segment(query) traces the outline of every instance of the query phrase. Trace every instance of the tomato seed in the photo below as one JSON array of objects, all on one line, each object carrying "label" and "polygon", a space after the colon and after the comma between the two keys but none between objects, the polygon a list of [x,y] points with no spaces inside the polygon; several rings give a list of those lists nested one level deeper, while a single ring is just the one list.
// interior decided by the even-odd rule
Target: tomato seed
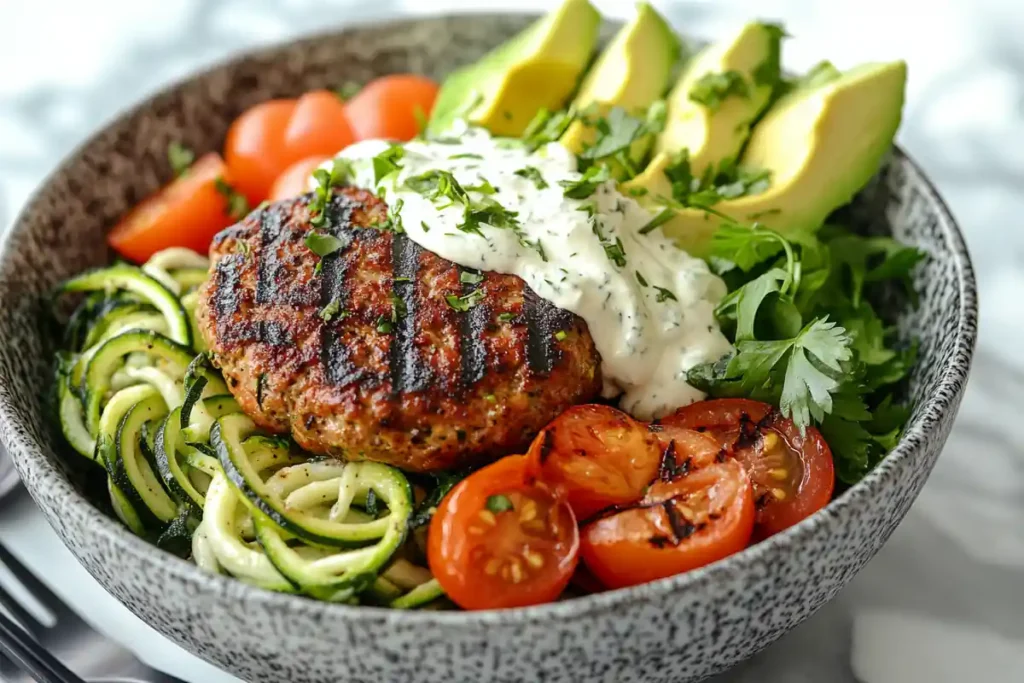
[{"label": "tomato seed", "polygon": [[689,522],[693,522],[695,518],[695,513],[693,509],[685,505],[677,504],[676,507],[677,511]]},{"label": "tomato seed", "polygon": [[778,435],[772,431],[766,431],[763,436],[763,444],[765,452],[766,451],[772,450],[778,445],[779,439]]},{"label": "tomato seed", "polygon": [[531,499],[527,499],[523,504],[520,515],[520,521],[525,523],[535,519],[537,516],[537,505],[535,501]]},{"label": "tomato seed", "polygon": [[516,584],[520,583],[524,578],[523,567],[517,558],[512,558],[509,563],[509,570],[512,582]]},{"label": "tomato seed", "polygon": [[773,496],[777,500],[781,501],[786,500],[787,496],[786,492],[782,489],[778,488],[773,488],[771,492]]},{"label": "tomato seed", "polygon": [[496,526],[496,518],[493,512],[487,509],[481,509],[478,514],[479,518],[486,524],[490,526]]},{"label": "tomato seed", "polygon": [[769,470],[769,475],[774,479],[778,481],[783,481],[787,479],[789,474],[787,470],[783,468],[777,468]]},{"label": "tomato seed", "polygon": [[544,564],[544,559],[542,555],[536,552],[528,550],[524,552],[524,558],[529,566],[535,569],[540,569]]},{"label": "tomato seed", "polygon": [[486,564],[484,570],[486,575],[493,576],[497,575],[498,572],[501,567],[501,561],[497,558],[491,558]]}]

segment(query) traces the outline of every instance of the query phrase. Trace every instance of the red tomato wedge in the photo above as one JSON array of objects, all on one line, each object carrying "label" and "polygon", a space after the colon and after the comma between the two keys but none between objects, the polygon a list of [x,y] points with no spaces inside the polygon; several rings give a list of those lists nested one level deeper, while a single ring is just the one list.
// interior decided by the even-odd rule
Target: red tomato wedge
[{"label": "red tomato wedge", "polygon": [[370,82],[347,102],[347,114],[357,140],[380,138],[407,142],[418,134],[431,113],[439,88],[435,82],[425,77],[412,74],[397,74],[380,77]]},{"label": "red tomato wedge", "polygon": [[557,493],[528,475],[525,456],[507,456],[475,472],[455,486],[441,502],[429,526],[427,558],[430,569],[450,599],[466,610],[498,609],[540,604],[555,600],[569,583],[578,562],[579,534],[573,511]]},{"label": "red tomato wedge", "polygon": [[722,463],[714,463],[688,475],[654,483],[640,504],[592,522],[582,529],[580,551],[585,564],[602,585],[612,588],[627,587],[682,573],[708,564],[740,551],[748,545],[754,527],[755,509],[751,483],[741,464],[733,459]]},{"label": "red tomato wedge", "polygon": [[331,158],[324,155],[315,155],[301,160],[288,167],[275,181],[270,191],[268,200],[272,202],[295,197],[307,192],[309,180],[313,173],[322,163]]},{"label": "red tomato wedge", "polygon": [[768,404],[744,399],[717,399],[696,403],[685,407],[659,421],[665,430],[682,429],[699,430],[715,438],[728,453],[744,464],[752,481],[757,509],[757,527],[754,538],[764,538],[792,526],[825,506],[831,499],[835,484],[834,465],[830,449],[818,429],[809,426],[803,435],[791,419],[785,418]]},{"label": "red tomato wedge", "polygon": [[579,520],[585,520],[602,509],[612,506],[633,503],[641,498],[646,487],[658,474],[662,458],[662,450],[657,439],[646,426],[618,409],[602,405],[579,405],[569,409],[547,425],[535,439],[528,452],[530,473],[562,492]]},{"label": "red tomato wedge", "polygon": [[236,188],[245,195],[253,207],[268,198],[275,180],[289,167],[302,159],[315,155],[333,155],[353,142],[354,137],[345,112],[345,105],[333,92],[323,90],[309,92],[297,99],[280,99],[263,102],[248,109],[231,124],[225,144],[225,158]]},{"label": "red tomato wedge", "polygon": [[122,256],[140,264],[160,250],[171,247],[186,247],[205,254],[215,234],[235,222],[228,212],[227,198],[216,188],[217,178],[230,182],[227,170],[220,156],[214,152],[201,157],[181,176],[139,203],[112,229],[107,238],[110,246]]}]

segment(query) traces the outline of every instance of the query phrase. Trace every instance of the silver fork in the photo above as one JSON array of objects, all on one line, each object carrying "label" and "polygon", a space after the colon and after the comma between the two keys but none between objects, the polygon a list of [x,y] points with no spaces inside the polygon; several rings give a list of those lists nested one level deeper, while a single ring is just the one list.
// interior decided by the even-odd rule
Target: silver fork
[{"label": "silver fork", "polygon": [[[96,631],[0,543],[0,561],[34,599],[48,611],[52,619],[52,624],[44,623],[7,590],[0,588],[0,603],[41,645],[54,654],[71,670],[92,683],[183,683],[181,680],[155,670],[140,661],[134,654]],[[31,683],[31,677],[15,669],[7,660],[0,662],[0,680],[9,683]]]}]

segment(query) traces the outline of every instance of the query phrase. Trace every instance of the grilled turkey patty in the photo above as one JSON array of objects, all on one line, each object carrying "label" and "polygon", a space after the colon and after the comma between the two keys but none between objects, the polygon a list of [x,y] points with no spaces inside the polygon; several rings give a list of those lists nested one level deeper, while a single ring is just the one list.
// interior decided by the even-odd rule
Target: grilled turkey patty
[{"label": "grilled turkey patty", "polygon": [[[386,462],[408,470],[424,471],[478,464],[523,449],[543,426],[569,406],[595,398],[601,389],[599,356],[583,320],[540,299],[519,277],[487,272],[478,284],[470,272],[418,246],[403,234],[371,227],[386,221],[387,205],[368,191],[347,187],[335,190],[322,230],[340,239],[342,247],[322,260],[303,243],[311,230],[308,195],[268,205],[217,236],[211,248],[211,276],[202,289],[197,313],[201,331],[230,388],[243,408],[263,429],[291,434],[302,447],[314,453]],[[484,293],[476,305],[459,312],[448,303],[446,296],[466,297],[478,288]]]}]

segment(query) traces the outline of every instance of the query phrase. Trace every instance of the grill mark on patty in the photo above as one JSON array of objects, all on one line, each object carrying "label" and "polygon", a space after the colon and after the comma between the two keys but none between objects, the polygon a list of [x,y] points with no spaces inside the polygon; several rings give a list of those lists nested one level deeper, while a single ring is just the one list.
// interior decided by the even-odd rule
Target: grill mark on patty
[{"label": "grill mark on patty", "polygon": [[[490,306],[480,303],[468,310],[460,313],[459,333],[460,341],[460,387],[465,388],[471,387],[483,379],[486,371],[486,348],[483,334],[491,316]],[[467,296],[485,284],[482,280],[478,283],[462,282],[462,296]],[[460,282],[462,272],[480,275],[476,270],[459,267]]]},{"label": "grill mark on patty", "polygon": [[[333,301],[338,300],[339,310],[346,310],[349,304],[346,286],[346,281],[351,263],[349,248],[362,231],[354,231],[351,226],[351,206],[346,197],[336,195],[327,207],[326,230],[343,241],[343,245],[339,250],[321,258],[321,272],[319,276],[321,283],[320,297],[321,307],[325,307]],[[367,375],[366,370],[355,363],[350,349],[343,341],[339,332],[339,320],[336,316],[332,321],[324,321],[321,327],[321,362],[327,382],[344,386],[361,380]]]},{"label": "grill mark on patty", "polygon": [[529,286],[524,286],[524,312],[528,329],[527,354],[528,364],[532,372],[541,375],[551,374],[561,354],[556,345],[555,333],[566,328],[572,324],[572,314],[558,308],[546,300],[541,298]]},{"label": "grill mark on patty", "polygon": [[403,233],[392,233],[392,270],[394,295],[402,304],[404,315],[397,315],[389,348],[389,372],[393,394],[422,391],[428,387],[430,380],[429,368],[425,364],[415,343],[418,326],[419,304],[416,293],[419,268],[423,250],[418,244],[410,240]]},{"label": "grill mark on patty", "polygon": [[287,235],[282,226],[282,212],[278,210],[270,210],[264,209],[260,215],[260,237],[261,245],[257,267],[256,305],[272,304],[277,295],[277,275],[282,267],[277,251],[279,245]]},{"label": "grill mark on patty", "polygon": [[244,272],[245,258],[242,254],[227,254],[219,260],[216,270],[215,284],[211,297],[212,308],[216,311],[218,334],[227,341],[246,341],[252,337],[252,323],[242,313],[243,294],[242,277]]},{"label": "grill mark on patty", "polygon": [[292,343],[291,335],[287,327],[278,321],[272,320],[262,320],[258,322],[257,331],[258,341],[266,343],[272,346],[286,346]]}]

